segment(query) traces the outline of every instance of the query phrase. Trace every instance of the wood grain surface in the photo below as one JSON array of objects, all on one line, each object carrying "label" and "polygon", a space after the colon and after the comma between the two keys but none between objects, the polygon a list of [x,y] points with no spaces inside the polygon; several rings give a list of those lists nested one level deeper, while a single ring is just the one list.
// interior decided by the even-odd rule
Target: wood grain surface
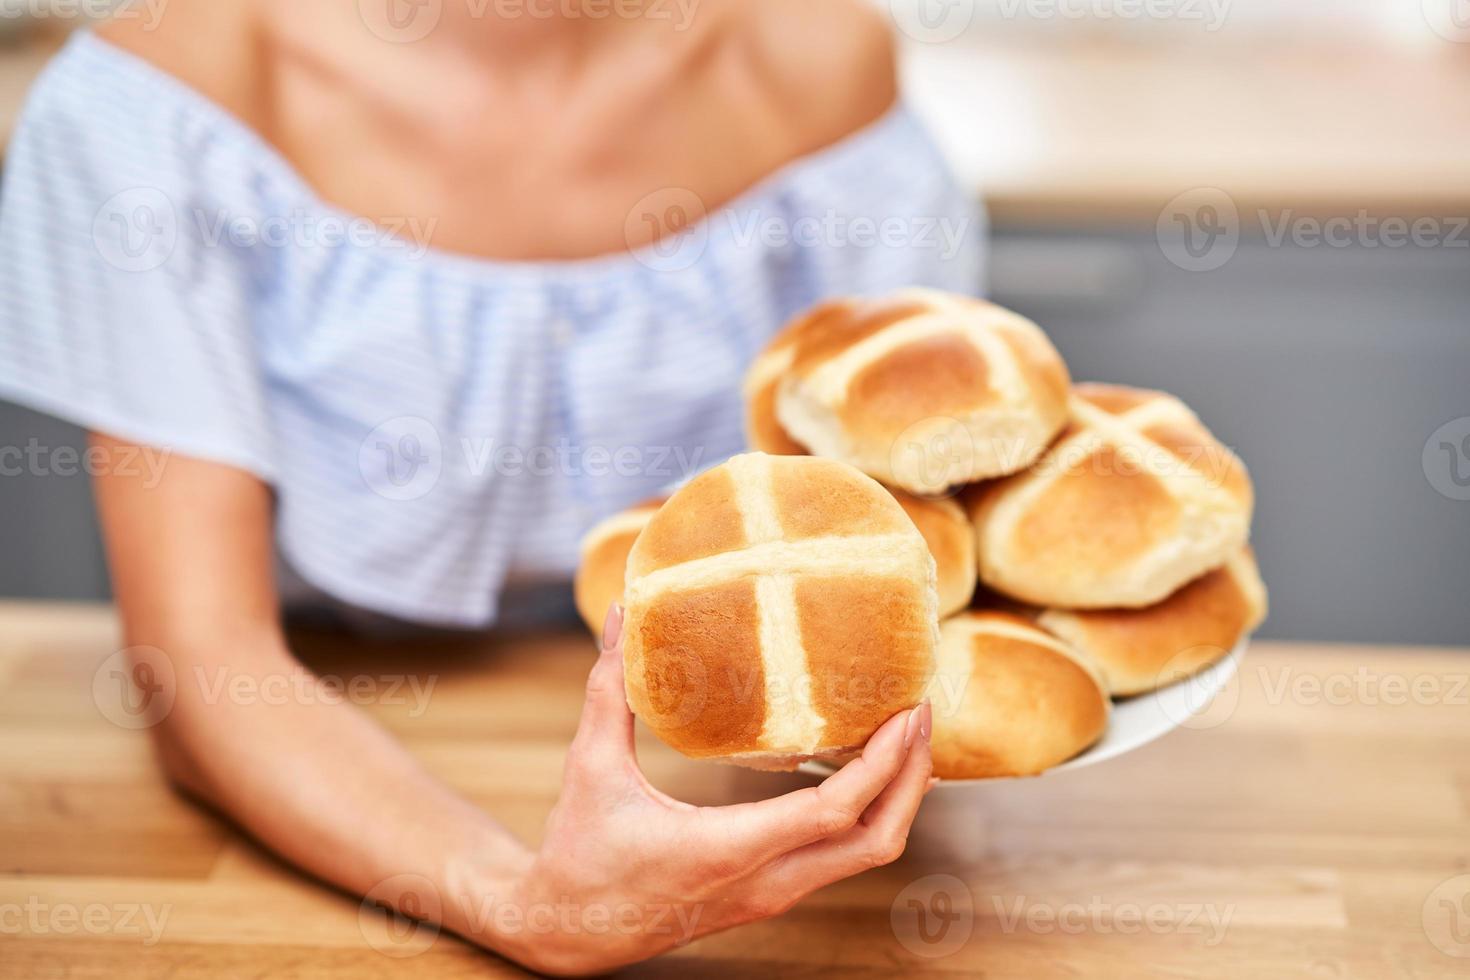
[{"label": "wood grain surface", "polygon": [[[930,795],[900,862],[822,891],[780,919],[699,941],[628,972],[640,975],[778,976],[980,974],[990,977],[1463,977],[1470,973],[1470,656],[1463,651],[1259,643],[1252,648],[1234,685],[1192,725],[1122,759],[1074,773],[974,787],[942,787]],[[0,977],[490,977],[520,972],[451,936],[416,932],[278,864],[217,818],[174,795],[155,771],[145,733],[122,727],[107,671],[117,648],[115,619],[105,606],[11,603],[0,612]],[[592,648],[584,635],[568,633],[383,646],[326,635],[300,635],[297,647],[318,672],[372,678],[373,711],[433,770],[532,841],[557,793],[560,762],[576,721]],[[724,803],[774,794],[806,780],[691,762],[646,739],[640,753],[654,784],[696,803]],[[419,696],[387,681],[410,674],[420,682]]]}]

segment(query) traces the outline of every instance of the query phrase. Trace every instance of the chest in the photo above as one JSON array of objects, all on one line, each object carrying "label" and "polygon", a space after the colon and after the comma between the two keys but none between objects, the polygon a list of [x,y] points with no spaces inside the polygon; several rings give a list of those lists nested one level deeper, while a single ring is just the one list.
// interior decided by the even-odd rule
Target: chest
[{"label": "chest", "polygon": [[633,92],[571,102],[581,108],[554,112],[529,100],[461,98],[457,107],[452,96],[426,119],[409,119],[313,78],[287,76],[278,101],[276,142],[320,196],[338,207],[408,232],[420,246],[498,260],[582,259],[637,248],[675,232],[734,197],[795,154],[776,120],[765,119],[761,107],[724,96],[717,86],[691,79],[688,90],[654,95]]}]

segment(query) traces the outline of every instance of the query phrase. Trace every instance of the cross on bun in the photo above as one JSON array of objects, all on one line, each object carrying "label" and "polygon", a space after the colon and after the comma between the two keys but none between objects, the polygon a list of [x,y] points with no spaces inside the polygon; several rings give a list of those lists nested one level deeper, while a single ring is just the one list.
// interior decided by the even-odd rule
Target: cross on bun
[{"label": "cross on bun", "polygon": [[[889,487],[890,491],[903,507],[924,537],[937,563],[939,603],[939,616],[946,617],[968,606],[977,582],[974,530],[963,508],[952,499],[939,497],[923,497]],[[774,455],[808,455],[808,449],[788,437],[774,417],[775,377],[768,374],[775,362],[768,359],[757,362],[749,376],[753,380],[752,398],[747,407],[747,430],[752,448]]]},{"label": "cross on bun", "polygon": [[625,679],[630,707],[663,741],[690,757],[719,759],[760,768],[792,768],[806,759],[838,757],[859,749],[884,720],[918,703],[932,672],[938,621],[934,561],[910,519],[885,489],[853,468],[831,460],[752,453],[735,457],[684,485],[651,519],[635,542],[628,558],[624,632]]},{"label": "cross on bun", "polygon": [[745,379],[748,439],[754,447],[779,454],[811,453],[848,462],[883,482],[919,494],[935,494],[953,486],[1016,472],[1030,464],[1066,422],[1069,378],[1061,357],[1036,324],[993,304],[952,294],[914,289],[875,299],[847,299],[822,304],[789,324],[754,362]]},{"label": "cross on bun", "polygon": [[1034,775],[1071,758],[1095,743],[1106,731],[1110,704],[1101,676],[1081,654],[1021,618],[1000,612],[974,611],[951,618],[941,625],[936,672],[928,693],[933,707],[932,751],[935,775],[947,780]]},{"label": "cross on bun", "polygon": [[604,519],[586,533],[580,542],[580,561],[574,580],[574,600],[580,616],[594,635],[600,635],[610,606],[622,600],[627,557],[639,533],[661,506],[665,498],[656,498]]},{"label": "cross on bun", "polygon": [[1225,565],[1188,584],[1158,604],[1142,609],[1116,609],[1089,611],[1052,609],[1040,611],[1035,618],[1040,626],[1091,658],[1103,675],[1114,697],[1144,693],[1187,677],[1223,658],[1266,617],[1267,595],[1250,548],[1243,548],[1230,557]]},{"label": "cross on bun", "polygon": [[1246,543],[1253,504],[1253,490],[1243,463],[1211,434],[1181,401],[1165,393],[1107,385],[1078,385],[1071,400],[1072,421],[1062,436],[1030,470],[974,489],[969,509],[976,528],[980,580],[1003,594],[1035,605],[1074,608],[1144,607],[1159,602],[1187,582],[1219,566]]},{"label": "cross on bun", "polygon": [[[574,596],[580,616],[594,635],[600,634],[609,606],[623,598],[626,559],[637,536],[662,504],[662,497],[607,518],[590,529],[580,543],[581,558],[574,580]],[[939,617],[949,616],[969,605],[977,580],[974,531],[962,507],[950,498],[922,498],[891,489],[893,495],[921,533],[936,563]]]}]

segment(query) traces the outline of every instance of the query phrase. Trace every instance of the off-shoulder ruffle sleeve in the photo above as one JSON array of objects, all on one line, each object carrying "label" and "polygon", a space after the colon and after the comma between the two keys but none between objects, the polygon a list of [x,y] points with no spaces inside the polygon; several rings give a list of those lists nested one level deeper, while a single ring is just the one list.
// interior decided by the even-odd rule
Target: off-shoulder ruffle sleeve
[{"label": "off-shoulder ruffle sleeve", "polygon": [[211,188],[239,182],[240,175],[218,172],[230,164],[215,150],[215,134],[189,105],[165,99],[139,101],[138,92],[68,66],[78,49],[70,47],[50,66],[34,88],[5,158],[0,206],[0,396],[87,427],[176,452],[240,467],[270,481],[275,476],[271,429],[253,335],[253,319],[262,307],[251,297],[267,284],[256,254],[235,247],[219,220],[224,214]]}]

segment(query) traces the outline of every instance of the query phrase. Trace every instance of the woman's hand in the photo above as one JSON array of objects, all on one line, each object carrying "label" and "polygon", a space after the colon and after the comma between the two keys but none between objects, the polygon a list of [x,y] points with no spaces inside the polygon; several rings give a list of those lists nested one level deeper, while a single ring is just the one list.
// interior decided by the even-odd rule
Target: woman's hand
[{"label": "woman's hand", "polygon": [[591,673],[581,722],[566,762],[561,798],[550,816],[541,849],[515,891],[520,937],[505,929],[492,944],[533,968],[560,974],[597,972],[645,958],[703,935],[783,913],[804,896],[832,882],[890,862],[902,855],[913,818],[931,782],[931,709],[927,703],[893,717],[874,734],[859,757],[818,785],[766,801],[722,807],[697,807],[674,800],[653,787],[639,769],[634,752],[633,718],[624,696],[620,608],[613,607],[605,627],[601,654]]}]

